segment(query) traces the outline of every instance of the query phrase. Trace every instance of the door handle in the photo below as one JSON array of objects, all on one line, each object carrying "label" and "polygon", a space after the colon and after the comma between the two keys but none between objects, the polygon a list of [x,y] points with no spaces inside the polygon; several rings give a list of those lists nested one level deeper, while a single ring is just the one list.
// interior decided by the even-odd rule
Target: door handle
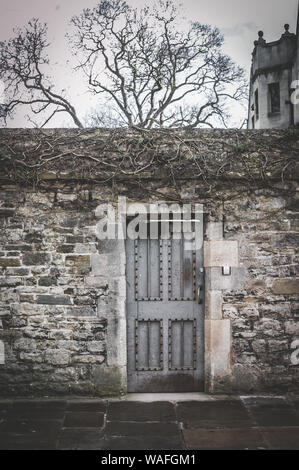
[{"label": "door handle", "polygon": [[198,286],[197,296],[198,302],[199,305],[201,302],[201,295],[200,286]]}]

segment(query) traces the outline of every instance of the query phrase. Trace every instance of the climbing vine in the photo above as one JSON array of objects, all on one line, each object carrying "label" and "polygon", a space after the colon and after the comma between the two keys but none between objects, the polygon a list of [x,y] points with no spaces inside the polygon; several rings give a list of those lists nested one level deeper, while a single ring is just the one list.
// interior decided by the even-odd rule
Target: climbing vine
[{"label": "climbing vine", "polygon": [[164,181],[168,187],[175,187],[178,183],[186,180],[199,182],[210,191],[221,184],[231,184],[238,181],[249,188],[258,184],[271,185],[275,181],[286,181],[296,179],[296,165],[298,158],[299,129],[263,131],[217,130],[171,131],[167,129],[151,131],[136,128],[131,130],[125,129],[89,129],[85,130],[69,129],[42,130],[38,129],[1,129],[0,134],[0,149],[1,183],[21,183],[27,185],[44,186],[51,181],[75,181],[99,183],[134,182],[144,186],[151,181]]}]

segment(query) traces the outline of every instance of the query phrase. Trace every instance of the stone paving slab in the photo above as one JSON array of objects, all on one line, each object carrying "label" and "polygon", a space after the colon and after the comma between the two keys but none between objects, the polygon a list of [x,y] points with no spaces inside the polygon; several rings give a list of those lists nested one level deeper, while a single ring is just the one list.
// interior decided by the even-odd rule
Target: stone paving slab
[{"label": "stone paving slab", "polygon": [[286,399],[279,397],[245,397],[243,400],[256,425],[261,426],[299,426],[299,414],[294,407],[289,404]]},{"label": "stone paving slab", "polygon": [[26,407],[34,408],[51,410],[53,409],[57,410],[58,409],[65,409],[67,404],[66,400],[55,399],[43,400],[35,400],[17,399],[12,402],[12,404],[14,409],[23,409]]},{"label": "stone paving slab", "polygon": [[182,438],[176,438],[164,436],[163,438],[159,437],[147,436],[146,440],[142,437],[116,437],[106,438],[103,444],[105,449],[114,450],[181,450],[186,449]]},{"label": "stone paving slab", "polygon": [[83,428],[66,428],[61,430],[58,440],[56,448],[62,450],[85,450],[96,450],[103,449],[104,444],[103,437],[103,431],[98,429],[92,428]]},{"label": "stone paving slab", "polygon": [[298,400],[280,397],[233,397],[228,399],[213,397],[213,400],[139,402],[129,401],[112,401],[92,399],[38,400],[0,400],[0,449],[88,449],[123,450],[127,449],[156,450],[207,449],[299,449]]},{"label": "stone paving slab", "polygon": [[0,437],[0,449],[55,449],[57,437],[61,427],[61,421],[57,421],[24,419],[15,420],[8,417],[7,421],[4,421],[4,425]]},{"label": "stone paving slab", "polygon": [[45,407],[41,408],[36,408],[26,407],[22,409],[15,409],[13,406],[8,412],[9,420],[20,420],[24,419],[39,420],[63,420],[65,412],[63,409],[53,410],[55,409],[46,409]]},{"label": "stone paving slab", "polygon": [[183,432],[185,442],[188,449],[218,450],[244,450],[249,449],[253,450],[260,449],[266,449],[266,444],[260,431],[256,428],[238,428],[233,429],[185,429]]},{"label": "stone paving slab", "polygon": [[0,432],[1,430],[1,423],[4,423],[4,420],[7,419],[9,412],[12,406],[12,404],[11,403],[6,405],[0,402]]},{"label": "stone paving slab", "polygon": [[90,411],[101,412],[106,413],[108,405],[106,401],[93,401],[95,400],[81,402],[77,400],[75,401],[71,401],[67,403],[66,411]]},{"label": "stone paving slab", "polygon": [[188,402],[178,403],[176,409],[178,420],[183,423],[185,428],[231,428],[248,427],[252,426],[252,421],[248,412],[241,401],[228,401],[204,402]]},{"label": "stone paving slab", "polygon": [[12,439],[5,439],[0,436],[0,450],[56,450],[56,439],[42,439],[37,436],[36,437],[24,436],[17,436]]},{"label": "stone paving slab", "polygon": [[155,422],[154,423],[148,422],[125,422],[123,421],[119,422],[115,421],[113,422],[108,422],[105,428],[105,433],[108,437],[125,436],[132,436],[139,437],[137,436],[147,437],[149,436],[162,438],[165,436],[180,436],[180,429],[177,423],[173,423]]},{"label": "stone paving slab", "polygon": [[16,400],[9,408],[9,415],[10,419],[18,419],[29,418],[33,420],[41,420],[39,419],[48,420],[52,420],[63,419],[66,407],[66,401],[58,400],[41,401],[37,400],[36,401]]},{"label": "stone paving slab", "polygon": [[28,436],[33,434],[43,436],[50,437],[55,436],[58,430],[61,426],[61,421],[47,420],[24,419],[18,420],[14,420],[8,419],[4,427],[3,432],[8,433],[9,435],[13,434],[18,435],[26,435]]},{"label": "stone paving slab", "polygon": [[64,427],[85,427],[89,428],[90,427],[99,428],[103,426],[104,422],[104,413],[93,411],[71,411],[65,413],[65,418],[63,424]]},{"label": "stone paving slab", "polygon": [[260,428],[261,432],[268,447],[268,448],[278,450],[294,450],[299,449],[299,427],[270,427],[268,428]]},{"label": "stone paving slab", "polygon": [[168,422],[172,422],[176,421],[176,417],[173,403],[163,402],[142,403],[140,402],[112,402],[108,404],[107,419],[109,421],[148,421],[153,422],[157,421]]}]

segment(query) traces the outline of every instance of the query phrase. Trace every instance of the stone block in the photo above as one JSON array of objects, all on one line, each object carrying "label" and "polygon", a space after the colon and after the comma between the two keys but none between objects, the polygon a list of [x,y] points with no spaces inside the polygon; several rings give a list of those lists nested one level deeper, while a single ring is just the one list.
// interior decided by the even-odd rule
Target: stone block
[{"label": "stone block", "polygon": [[19,296],[19,298],[20,302],[33,303],[34,303],[34,295],[32,294],[27,293],[23,293],[21,292]]},{"label": "stone block", "polygon": [[14,287],[19,285],[22,284],[22,280],[20,277],[2,276],[0,278],[0,287]]},{"label": "stone block", "polygon": [[206,228],[205,233],[207,240],[222,240],[223,238],[223,222],[221,221],[219,222],[209,222],[206,224]]},{"label": "stone block", "polygon": [[65,217],[61,222],[61,227],[73,228],[78,225],[80,219],[78,218],[80,217]]},{"label": "stone block", "polygon": [[57,284],[57,279],[55,277],[51,276],[43,276],[39,278],[38,285],[41,286],[56,286]]},{"label": "stone block", "polygon": [[231,327],[230,320],[227,319],[223,320],[206,320],[205,324],[206,346],[205,350],[210,364],[210,372],[213,380],[214,377],[222,377],[230,374],[231,366]]},{"label": "stone block", "polygon": [[[284,340],[269,340],[268,344],[269,346],[269,353],[274,352],[284,351],[288,351],[288,341]],[[299,332],[299,329],[298,330]]]},{"label": "stone block", "polygon": [[45,352],[44,357],[46,362],[53,365],[65,365],[69,364],[71,355],[70,351],[63,349],[47,349]]},{"label": "stone block", "polygon": [[217,267],[228,266],[235,267],[239,266],[239,256],[238,241],[216,240],[212,241],[204,241],[204,267]]},{"label": "stone block", "polygon": [[122,258],[120,253],[114,252],[116,253],[92,254],[91,257],[91,271],[92,275],[97,276],[102,276],[104,277],[108,275],[113,275],[117,276],[124,272],[125,268],[125,260],[124,255]]},{"label": "stone block", "polygon": [[15,213],[15,209],[11,208],[9,208],[1,207],[0,210],[0,217],[5,217],[5,218],[9,217],[13,217]]},{"label": "stone block", "polygon": [[74,248],[74,252],[82,254],[89,253],[97,253],[97,247],[95,243],[76,243],[75,247]]},{"label": "stone block", "polygon": [[90,256],[88,255],[68,255],[67,257],[66,255],[65,262],[66,266],[75,266],[73,265],[82,266],[90,266]]},{"label": "stone block", "polygon": [[207,267],[205,270],[205,283],[206,289],[215,291],[224,290],[232,291],[233,290],[239,290],[245,287],[248,277],[246,268],[242,266],[238,267],[232,267],[230,275],[226,276],[222,274],[222,267]]},{"label": "stone block", "polygon": [[84,237],[79,235],[69,235],[67,236],[66,237],[66,242],[67,244],[71,243],[72,244],[79,243],[83,243],[84,241]]},{"label": "stone block", "polygon": [[234,320],[239,317],[238,309],[236,306],[229,304],[224,304],[222,308],[223,310],[223,318],[228,319]]},{"label": "stone block", "polygon": [[71,305],[71,301],[70,297],[61,295],[62,296],[56,295],[38,295],[36,301],[37,304],[59,305]]},{"label": "stone block", "polygon": [[249,306],[241,309],[241,313],[247,318],[250,320],[258,320],[259,318],[259,311],[257,307],[253,306]]},{"label": "stone block", "polygon": [[271,289],[274,294],[281,295],[299,294],[299,279],[278,279],[273,282],[272,287]]},{"label": "stone block", "polygon": [[29,362],[34,363],[39,363],[39,364],[43,362],[43,358],[41,352],[39,351],[31,352],[33,351],[21,351],[19,356],[21,361]]},{"label": "stone block", "polygon": [[17,267],[21,265],[20,259],[19,258],[1,257],[0,260],[0,267]]},{"label": "stone block", "polygon": [[101,364],[105,362],[105,356],[102,354],[93,355],[87,354],[81,354],[77,355],[74,355],[72,359],[72,360],[75,363],[90,364]]},{"label": "stone block", "polygon": [[266,353],[267,349],[267,344],[265,340],[264,339],[260,339],[258,340],[254,340],[252,343],[252,348],[255,353],[259,355],[262,354]]},{"label": "stone block", "polygon": [[37,329],[32,326],[30,327],[26,327],[24,330],[24,334],[28,337],[30,338],[41,339],[43,340],[48,338],[48,332],[46,331],[42,331],[39,329]]},{"label": "stone block", "polygon": [[21,268],[17,267],[16,268],[12,267],[13,268],[7,268],[6,273],[6,275],[11,276],[27,276],[31,273],[30,272],[28,268],[19,267]]},{"label": "stone block", "polygon": [[94,287],[106,288],[108,285],[108,278],[104,276],[88,276],[86,277],[85,278],[85,283],[87,286]]},{"label": "stone block", "polygon": [[82,350],[83,350],[84,346],[82,343],[80,345],[79,341],[71,340],[63,340],[57,339],[56,342],[57,347],[62,349],[66,349],[72,351],[78,352]]},{"label": "stone block", "polygon": [[74,251],[74,247],[75,249],[74,245],[70,244],[66,244],[64,245],[59,245],[57,248],[57,252],[60,253],[73,253]]},{"label": "stone block", "polygon": [[69,268],[69,271],[75,273],[88,274],[90,270],[90,256],[88,255],[67,255],[65,259],[65,266]]},{"label": "stone block", "polygon": [[87,350],[91,353],[96,353],[94,354],[103,353],[105,350],[105,346],[102,341],[91,341],[87,343]]},{"label": "stone block", "polygon": [[97,395],[103,396],[120,395],[126,391],[126,379],[127,375],[126,371],[126,367],[108,367],[104,365],[93,365],[92,368],[92,374],[95,388]]},{"label": "stone block", "polygon": [[84,305],[86,306],[74,307],[72,308],[67,310],[66,315],[69,317],[84,317],[95,316],[96,314],[95,310],[90,306],[88,305]]},{"label": "stone block", "polygon": [[219,319],[219,321],[222,317],[222,292],[213,290],[211,291],[207,290],[205,296],[205,306],[207,318],[212,319]]},{"label": "stone block", "polygon": [[27,316],[43,315],[45,312],[44,306],[40,305],[40,306],[35,305],[37,304],[27,303],[12,303],[10,306],[11,313],[14,315],[29,315]]},{"label": "stone block", "polygon": [[34,265],[44,265],[50,262],[51,261],[51,257],[49,253],[37,252],[35,253],[25,253],[23,256],[23,264],[27,266]]},{"label": "stone block", "polygon": [[276,320],[272,319],[264,318],[258,323],[256,329],[264,335],[270,337],[276,337],[281,335],[282,333],[282,327],[280,322]]},{"label": "stone block", "polygon": [[42,240],[42,234],[39,232],[31,232],[33,233],[29,233],[25,234],[24,239],[25,242],[28,243],[40,243]]},{"label": "stone block", "polygon": [[69,193],[68,194],[66,193],[58,192],[57,195],[57,200],[58,202],[63,201],[75,201],[77,198],[77,194]]},{"label": "stone block", "polygon": [[17,339],[14,343],[14,349],[21,351],[31,351],[36,349],[36,342],[34,339],[26,338],[19,338],[21,339]]},{"label": "stone block", "polygon": [[295,335],[299,335],[299,321],[287,321],[285,324],[285,328],[286,334]]},{"label": "stone block", "polygon": [[63,328],[55,329],[54,328],[50,330],[49,335],[49,339],[61,340],[70,339],[72,335],[73,331],[71,329],[67,329]]}]

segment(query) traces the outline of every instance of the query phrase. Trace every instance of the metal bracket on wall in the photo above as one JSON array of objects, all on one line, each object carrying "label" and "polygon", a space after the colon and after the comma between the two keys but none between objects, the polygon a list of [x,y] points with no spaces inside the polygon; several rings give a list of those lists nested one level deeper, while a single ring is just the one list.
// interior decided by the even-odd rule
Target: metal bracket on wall
[{"label": "metal bracket on wall", "polygon": [[231,274],[231,267],[229,266],[223,266],[222,269],[222,275],[226,276],[230,276]]}]

